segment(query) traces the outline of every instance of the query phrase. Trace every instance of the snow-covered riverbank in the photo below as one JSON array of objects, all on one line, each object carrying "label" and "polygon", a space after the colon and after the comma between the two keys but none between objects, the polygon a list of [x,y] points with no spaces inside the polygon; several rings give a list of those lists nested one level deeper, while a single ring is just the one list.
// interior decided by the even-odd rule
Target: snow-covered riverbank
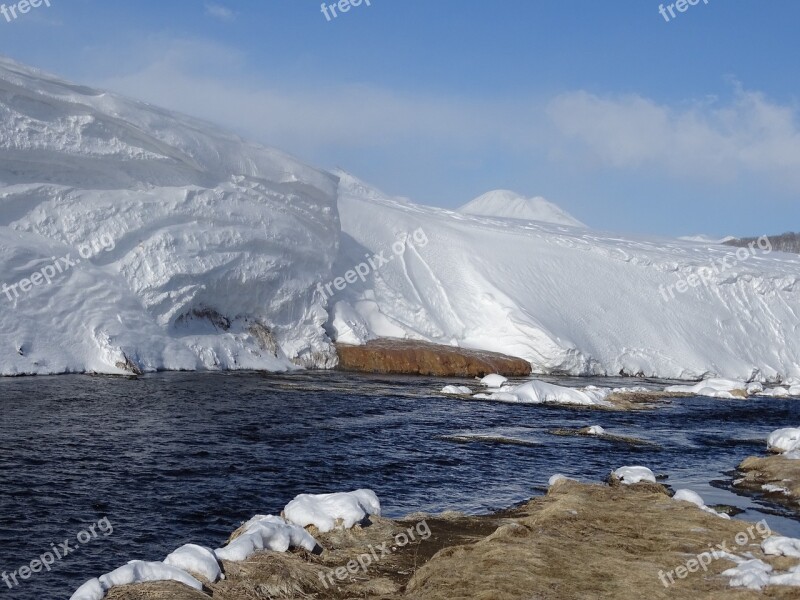
[{"label": "snow-covered riverbank", "polygon": [[[345,172],[330,174],[270,149],[242,141],[207,124],[118,96],[67,83],[5,59],[0,60],[0,323],[0,375],[90,372],[123,374],[159,370],[330,368],[337,362],[332,340],[355,345],[377,338],[411,339],[506,354],[529,361],[534,372],[579,375],[624,375],[696,380],[711,376],[774,382],[800,376],[800,338],[791,334],[800,324],[800,257],[768,251],[766,244],[740,250],[748,256],[727,262],[738,250],[708,242],[647,238],[594,231],[547,201],[502,191],[489,193],[455,212],[391,198]],[[85,258],[80,250],[99,240],[114,241]]]}]

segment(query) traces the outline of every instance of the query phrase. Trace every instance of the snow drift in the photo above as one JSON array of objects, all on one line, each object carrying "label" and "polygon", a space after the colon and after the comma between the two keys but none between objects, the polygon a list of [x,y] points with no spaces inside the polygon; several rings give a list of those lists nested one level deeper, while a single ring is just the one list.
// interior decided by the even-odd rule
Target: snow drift
[{"label": "snow drift", "polygon": [[561,225],[580,227],[585,227],[585,225],[556,205],[541,197],[527,198],[510,190],[496,190],[487,193],[462,206],[458,211],[462,213],[483,216],[505,218],[527,221],[538,221]]},{"label": "snow drift", "polygon": [[334,365],[335,355],[322,327],[327,315],[314,287],[328,275],[338,247],[339,227],[336,205],[336,178],[275,151],[247,143],[208,124],[109,94],[68,83],[5,59],[0,59],[0,326],[0,374],[57,373],[74,371],[125,372],[164,369],[286,369],[295,364],[322,367]]},{"label": "snow drift", "polygon": [[[356,345],[378,337],[411,339],[507,354],[529,360],[536,374],[633,375],[695,380],[714,377],[766,382],[800,376],[798,255],[755,253],[702,241],[639,238],[592,231],[550,202],[501,190],[483,195],[455,212],[391,198],[347,174],[332,175],[184,116],[63,81],[5,59],[0,61],[0,375],[86,371],[124,373],[169,369],[288,369],[296,365],[326,368],[337,363],[330,338]],[[747,258],[711,270],[738,251]]]},{"label": "snow drift", "polygon": [[[387,196],[346,173],[340,173],[339,208],[343,234],[342,247],[334,272],[342,272],[383,251],[389,262],[370,272],[367,281],[350,284],[332,298],[331,334],[345,333],[350,344],[378,337],[408,338],[504,353],[530,360],[534,372],[579,375],[634,375],[693,380],[715,376],[749,380],[779,380],[800,374],[800,323],[796,306],[800,306],[800,256],[756,251],[734,265],[730,257],[737,249],[707,243],[615,235],[566,225],[468,214],[417,205]],[[704,282],[677,293],[677,282],[697,282],[702,273]],[[726,258],[728,268],[712,271]]]}]

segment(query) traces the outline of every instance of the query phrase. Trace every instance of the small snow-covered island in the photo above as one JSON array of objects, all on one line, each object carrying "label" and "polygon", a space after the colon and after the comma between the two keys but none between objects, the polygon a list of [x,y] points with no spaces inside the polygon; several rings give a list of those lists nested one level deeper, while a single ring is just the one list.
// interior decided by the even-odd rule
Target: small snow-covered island
[{"label": "small snow-covered island", "polygon": [[[0,57],[0,399],[20,411],[22,389],[37,401],[37,419],[66,410],[76,433],[64,453],[86,444],[98,471],[63,478],[64,484],[103,474],[104,497],[80,505],[86,510],[117,512],[120,535],[136,541],[136,551],[80,549],[88,571],[63,598],[90,600],[356,598],[413,600],[571,598],[798,598],[800,564],[800,440],[795,403],[800,397],[800,255],[776,250],[766,236],[736,246],[700,239],[637,236],[593,229],[546,199],[496,189],[451,210],[388,195],[347,171],[322,169],[199,120],[105,91],[79,85]],[[202,502],[214,492],[207,487],[153,493],[185,468],[187,479],[230,476],[230,489],[216,502],[256,507],[270,485],[271,513],[229,520],[229,539],[194,539],[200,518],[217,528],[228,518]],[[154,516],[168,497],[185,514],[168,533],[163,522],[137,535],[148,516],[132,518],[139,492]],[[24,587],[40,559],[23,555],[2,574],[9,588]],[[124,502],[104,500],[126,483],[128,465],[143,479]],[[295,449],[317,473],[304,480],[286,474]],[[158,407],[158,389],[185,387],[167,410]],[[469,487],[473,504],[464,508],[440,494]],[[386,514],[393,492],[420,505]],[[129,450],[137,435],[159,441],[158,451]],[[376,475],[384,492],[349,484]],[[16,413],[7,419],[9,440],[26,420]],[[740,420],[728,430],[714,420],[725,411]],[[106,412],[81,404],[94,397],[112,406]],[[164,421],[185,437],[173,448]],[[332,409],[315,403],[328,384]],[[449,474],[455,477],[429,495],[423,492]],[[385,439],[398,427],[401,450]],[[62,379],[81,391],[55,392]],[[142,410],[144,426],[124,421]],[[773,530],[761,511],[781,517]],[[224,461],[195,470],[193,461]],[[582,467],[602,476],[577,478]],[[198,380],[214,391],[197,394]],[[100,462],[119,453],[119,465]]]}]

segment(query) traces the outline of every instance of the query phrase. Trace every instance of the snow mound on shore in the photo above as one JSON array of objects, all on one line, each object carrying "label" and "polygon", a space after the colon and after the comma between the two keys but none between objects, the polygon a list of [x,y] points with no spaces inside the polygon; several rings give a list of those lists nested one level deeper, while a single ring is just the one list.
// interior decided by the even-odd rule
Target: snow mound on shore
[{"label": "snow mound on shore", "polygon": [[632,485],[643,481],[645,482],[656,483],[656,479],[654,474],[649,468],[642,466],[624,466],[615,470],[613,473],[620,481],[623,485]]},{"label": "snow mound on shore", "polygon": [[322,327],[328,316],[314,286],[330,274],[340,235],[336,205],[337,178],[273,150],[245,142],[206,123],[103,92],[71,84],[0,57],[0,375],[39,374],[84,371],[119,373],[165,369],[289,369],[296,365],[324,367],[335,365],[335,354]]},{"label": "snow mound on shore", "polygon": [[[103,576],[89,580],[72,595],[70,600],[102,600],[110,589],[114,587],[146,582],[175,581],[202,591],[203,585],[188,572],[196,573],[212,583],[224,577],[218,561],[244,561],[257,551],[266,550],[285,552],[292,547],[303,548],[311,552],[317,548],[317,542],[302,526],[288,522],[284,517],[256,515],[240,528],[244,532],[225,547],[214,551],[194,544],[185,544],[172,553],[162,562],[131,561],[125,565]],[[380,515],[380,501],[372,490],[363,489],[351,492],[312,496],[308,495],[299,495],[287,507],[294,503],[293,513],[300,517],[310,514],[324,525],[327,519],[341,520],[348,529],[368,515]],[[364,515],[360,518],[355,518],[358,512]]]},{"label": "snow mound on shore", "polygon": [[778,453],[790,453],[796,451],[800,451],[800,428],[783,428],[773,432],[768,436],[767,445],[769,450]]},{"label": "snow mound on shore", "polygon": [[715,510],[707,506],[701,496],[692,490],[684,489],[680,489],[675,492],[673,498],[674,500],[688,502],[696,506],[705,512],[726,519],[730,519],[729,515],[715,511]]},{"label": "snow mound on shore", "polygon": [[532,380],[517,386],[511,385],[503,385],[491,393],[477,393],[472,397],[477,399],[511,403],[532,404],[553,404],[611,407],[614,405],[605,399],[612,393],[628,391],[623,388],[602,388],[594,386],[588,386],[584,388],[574,388],[556,385],[537,380]]},{"label": "snow mound on shore", "polygon": [[244,532],[225,547],[215,550],[214,554],[218,560],[233,561],[244,561],[257,551],[264,550],[270,550],[278,552],[285,552],[292,547],[300,547],[312,552],[317,545],[316,540],[302,527],[288,522],[283,518],[270,515],[266,516],[259,515],[253,518],[244,525]]},{"label": "snow mound on shore", "polygon": [[200,575],[210,582],[213,583],[223,577],[218,560],[213,551],[205,547],[193,544],[186,544],[173,552],[164,559],[164,564],[177,568],[190,573],[194,573]]},{"label": "snow mound on shore", "polygon": [[339,524],[345,529],[349,529],[370,515],[380,516],[381,512],[380,502],[374,492],[370,490],[363,489],[352,492],[344,492],[318,495],[304,494],[299,495],[286,506],[283,513],[288,521],[302,527],[313,525],[321,532],[325,533],[331,531]]},{"label": "snow mound on shore", "polygon": [[141,583],[165,581],[176,581],[199,591],[203,589],[201,582],[182,570],[159,562],[132,561],[127,564],[99,578],[90,580],[83,585],[71,596],[70,600],[101,600],[105,597],[105,593],[114,587]]}]

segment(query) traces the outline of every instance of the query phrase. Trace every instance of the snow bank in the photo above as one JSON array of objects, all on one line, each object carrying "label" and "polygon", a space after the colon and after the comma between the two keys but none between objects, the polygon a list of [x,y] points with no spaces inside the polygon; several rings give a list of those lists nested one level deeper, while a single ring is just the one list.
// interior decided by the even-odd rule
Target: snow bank
[{"label": "snow bank", "polygon": [[598,425],[594,425],[589,427],[586,432],[587,434],[601,436],[606,434],[606,430],[602,427]]},{"label": "snow bank", "polygon": [[535,380],[525,383],[515,388],[512,393],[517,397],[519,402],[536,404],[543,403],[551,403],[596,406],[613,406],[604,399],[611,393],[611,389],[591,386],[582,389],[570,388]]},{"label": "snow bank", "polygon": [[688,394],[727,399],[745,398],[749,396],[780,397],[800,396],[800,386],[796,385],[779,386],[765,389],[761,382],[752,382],[748,383],[742,380],[738,380],[715,378],[710,378],[693,385],[676,385],[665,388],[665,392]]},{"label": "snow bank", "polygon": [[730,587],[738,587],[756,590],[760,590],[769,585],[793,586],[800,587],[800,565],[794,567],[783,573],[773,573],[773,567],[759,559],[747,559],[731,555],[726,553],[725,558],[735,561],[738,565],[722,572],[723,576],[732,577],[729,583]]},{"label": "snow bank", "polygon": [[278,552],[285,552],[292,547],[300,547],[312,552],[318,546],[316,541],[303,527],[288,522],[281,517],[260,515],[253,518],[243,526],[244,532],[225,547],[215,550],[214,554],[218,560],[233,561],[243,561],[256,552],[262,550],[270,550]]},{"label": "snow bank", "polygon": [[[519,385],[502,385],[498,388],[489,388],[497,390],[489,393],[479,393],[474,395],[473,399],[488,400],[510,403],[537,404],[551,403],[556,404],[608,407],[613,407],[613,403],[604,399],[614,393],[625,393],[634,388],[601,388],[594,386],[588,386],[584,388],[573,388],[552,384],[537,380],[533,380]],[[497,384],[497,379],[492,381]]]},{"label": "snow bank", "polygon": [[786,537],[773,535],[763,541],[761,545],[763,552],[768,555],[793,557],[800,558],[800,539]]},{"label": "snow bank", "polygon": [[127,564],[99,578],[90,580],[78,589],[72,596],[70,600],[102,600],[106,592],[114,587],[140,583],[164,581],[176,581],[202,592],[202,583],[182,570],[159,562],[132,561]]},{"label": "snow bank", "polygon": [[770,574],[773,569],[770,565],[758,559],[752,559],[748,560],[743,560],[733,567],[722,572],[722,575],[731,578],[729,584],[731,587],[744,588],[755,590],[760,590],[770,583]]},{"label": "snow bank", "polygon": [[441,393],[453,395],[471,395],[472,391],[470,388],[465,386],[448,385],[442,388]]},{"label": "snow bank", "polygon": [[654,474],[649,468],[641,466],[624,466],[614,471],[614,475],[619,479],[621,483],[628,485],[635,484],[643,481],[647,482],[656,483],[656,479]]},{"label": "snow bank", "polygon": [[688,502],[695,505],[703,511],[725,519],[730,519],[730,516],[724,513],[718,512],[707,506],[700,495],[691,490],[685,489],[680,489],[675,492],[673,498],[674,500]]},{"label": "snow bank", "polygon": [[787,453],[800,450],[800,428],[783,428],[773,432],[768,436],[767,445],[770,451],[781,453]]},{"label": "snow bank", "polygon": [[[202,590],[202,583],[188,573],[194,573],[213,583],[224,578],[219,561],[243,561],[259,550],[285,552],[292,547],[303,548],[311,552],[317,548],[317,542],[300,524],[288,522],[284,517],[256,515],[240,528],[243,532],[225,547],[212,551],[207,548],[193,544],[185,544],[172,553],[162,562],[131,561],[126,565],[100,577],[89,580],[74,593],[70,600],[102,600],[108,590],[114,587],[138,583],[162,581],[176,581],[198,590]],[[297,496],[287,507],[285,512],[294,514],[298,518],[309,516],[324,525],[327,519],[334,521],[341,519],[348,528],[368,514],[380,515],[380,502],[372,490],[358,490],[354,492],[322,495],[318,496],[304,495]],[[364,516],[353,521],[358,513]]]},{"label": "snow bank", "polygon": [[491,374],[484,377],[480,380],[480,383],[489,388],[501,388],[508,380],[507,378],[501,375],[497,374]]},{"label": "snow bank", "polygon": [[769,583],[771,585],[779,585],[796,587],[800,587],[800,565],[798,565],[789,569],[786,573],[778,573],[770,576]]},{"label": "snow bank", "polygon": [[288,521],[302,527],[313,525],[321,532],[325,533],[334,529],[340,521],[343,528],[348,529],[360,522],[369,515],[380,516],[381,512],[380,502],[372,490],[362,489],[352,492],[314,495],[308,494],[299,495],[285,507],[283,513]]},{"label": "snow bank", "polygon": [[562,474],[554,474],[549,478],[548,483],[548,487],[551,487],[556,483],[561,480],[568,480],[572,479]]},{"label": "snow bank", "polygon": [[732,399],[746,397],[748,394],[748,384],[743,381],[719,378],[710,378],[702,381],[694,385],[679,385],[666,387],[664,392],[673,393],[678,393],[693,394],[699,396],[703,396],[727,399]]},{"label": "snow bank", "polygon": [[[335,365],[335,355],[323,327],[327,316],[315,285],[330,276],[340,234],[336,204],[337,178],[270,149],[251,144],[202,122],[107,93],[73,85],[6,59],[0,59],[0,364],[0,376],[81,371],[116,373],[162,369],[291,369],[296,365],[325,367]],[[62,271],[24,292],[33,277],[56,266]]]},{"label": "snow bank", "polygon": [[213,551],[205,547],[192,544],[186,544],[169,555],[163,562],[167,565],[180,569],[184,571],[200,575],[208,581],[213,583],[223,577],[218,560]]},{"label": "snow bank", "polygon": [[[366,253],[390,252],[391,244],[422,228],[428,241],[424,247],[410,244],[388,264],[336,295],[335,301],[351,308],[350,317],[366,335],[414,339],[504,353],[530,360],[535,373],[566,373],[574,375],[640,375],[689,380],[715,376],[744,380],[771,380],[800,375],[800,338],[784,334],[799,322],[795,307],[800,305],[800,278],[796,256],[776,252],[754,256],[719,274],[711,269],[736,249],[706,242],[624,236],[555,224],[478,215],[427,207],[392,198],[349,175],[340,172],[339,209],[344,234],[338,261],[343,272],[362,262]],[[696,280],[702,272],[707,285],[689,286],[685,293],[674,292],[676,283]]]}]

